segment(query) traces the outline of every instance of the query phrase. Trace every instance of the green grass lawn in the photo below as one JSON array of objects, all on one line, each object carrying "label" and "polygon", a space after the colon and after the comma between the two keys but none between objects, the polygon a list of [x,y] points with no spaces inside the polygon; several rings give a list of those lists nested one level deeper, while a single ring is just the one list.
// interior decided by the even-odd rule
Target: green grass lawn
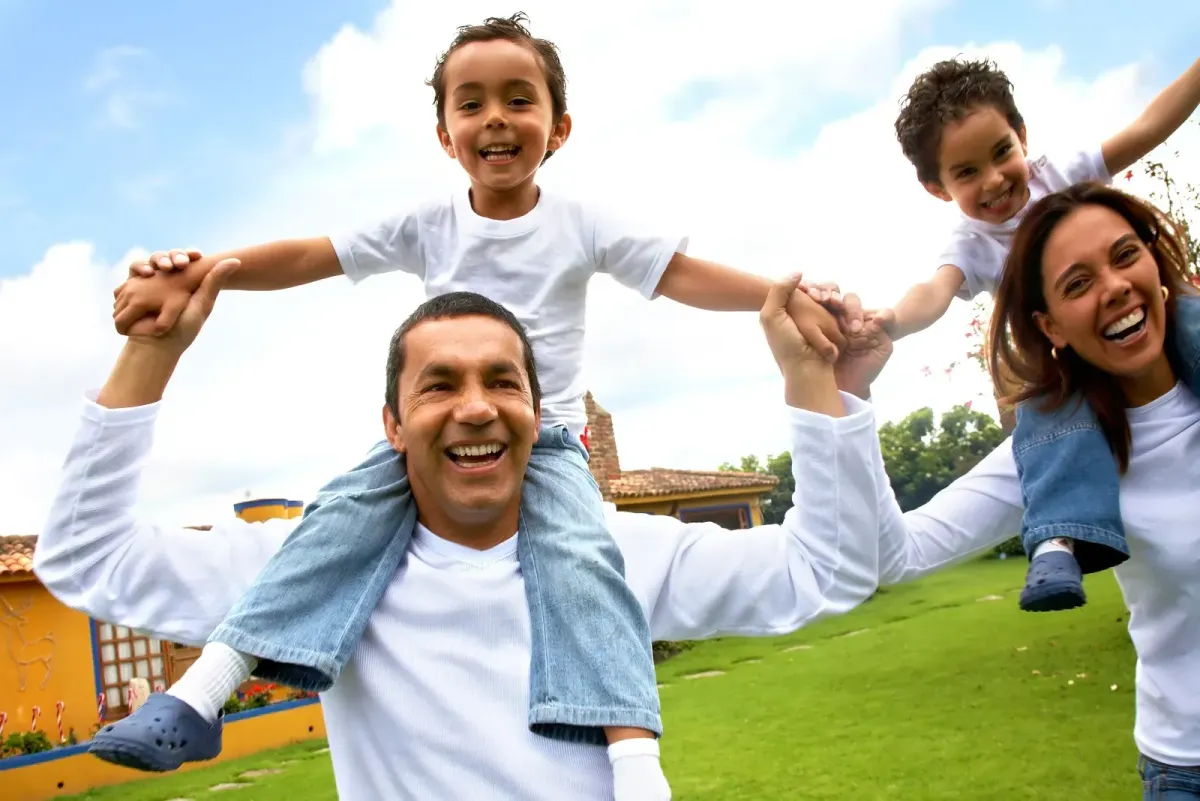
[{"label": "green grass lawn", "polygon": [[[1015,603],[1026,563],[1021,559],[974,562],[916,583],[886,590],[850,615],[821,622],[794,635],[766,640],[734,639],[702,643],[659,667],[666,731],[662,757],[677,801],[760,801],[778,799],[971,799],[975,801],[1057,798],[1130,799],[1139,793],[1132,740],[1134,655],[1126,633],[1126,613],[1111,574],[1088,579],[1089,605],[1075,612],[1035,615],[1019,612]],[[310,742],[205,770],[95,791],[75,798],[133,801],[232,797],[206,788],[256,770],[280,768],[280,772],[240,780],[251,784],[233,794],[244,801],[336,799],[324,744]],[[687,678],[713,670],[722,675]]]}]

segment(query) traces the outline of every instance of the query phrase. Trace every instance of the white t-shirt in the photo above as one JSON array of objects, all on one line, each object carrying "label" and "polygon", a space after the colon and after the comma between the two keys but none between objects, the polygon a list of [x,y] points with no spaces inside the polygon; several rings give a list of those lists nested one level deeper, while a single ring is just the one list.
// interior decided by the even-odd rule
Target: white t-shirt
[{"label": "white t-shirt", "polygon": [[[1142,754],[1174,766],[1200,766],[1200,540],[1196,525],[1200,499],[1200,399],[1179,383],[1170,392],[1144,406],[1127,410],[1131,436],[1129,468],[1120,480],[1120,509],[1131,557],[1113,570],[1129,610],[1128,630],[1137,654],[1135,742]],[[882,585],[911,580],[991,547],[1019,531],[1025,504],[1009,439],[966,474],[921,507],[903,514],[883,483],[880,566]]]},{"label": "white t-shirt", "polygon": [[[613,801],[612,772],[604,747],[542,738],[529,730],[530,619],[516,536],[486,551],[472,550],[419,528],[346,667],[322,701],[339,800],[351,801]],[[686,523],[670,516],[623,512],[606,503],[607,524],[624,558],[627,579],[656,640],[690,640],[724,636],[776,636],[855,607],[874,592],[878,574],[880,517],[871,448],[878,438],[871,408],[845,396],[847,417],[834,419],[795,409],[788,411],[796,505],[779,524],[729,532],[712,523]],[[175,642],[203,643],[285,540],[300,519],[248,523],[230,516],[203,532],[156,524],[137,515],[140,476],[148,461],[159,405],[109,410],[87,401],[48,521],[37,542],[33,565],[38,577],[59,600],[100,620],[111,621]]]},{"label": "white t-shirt", "polygon": [[940,255],[939,265],[954,265],[964,273],[965,280],[957,295],[969,301],[984,292],[994,293],[999,283],[1013,235],[1027,209],[1035,202],[1046,195],[1085,181],[1111,181],[1101,151],[1098,147],[1092,150],[1078,152],[1063,160],[1052,160],[1046,156],[1028,160],[1030,198],[1027,204],[1011,218],[1002,224],[991,224],[963,216],[953,231],[950,240]]},{"label": "white t-shirt", "polygon": [[542,391],[542,415],[544,425],[566,424],[575,435],[581,434],[587,423],[583,399],[587,389],[582,369],[587,285],[594,273],[603,272],[652,300],[661,277],[674,253],[686,251],[687,237],[659,237],[626,223],[608,218],[592,207],[542,191],[534,210],[514,220],[492,220],[475,214],[466,191],[423,205],[362,230],[332,238],[343,272],[356,283],[368,276],[398,270],[422,277],[428,298],[460,290],[479,293],[505,306],[523,323],[532,342]]}]

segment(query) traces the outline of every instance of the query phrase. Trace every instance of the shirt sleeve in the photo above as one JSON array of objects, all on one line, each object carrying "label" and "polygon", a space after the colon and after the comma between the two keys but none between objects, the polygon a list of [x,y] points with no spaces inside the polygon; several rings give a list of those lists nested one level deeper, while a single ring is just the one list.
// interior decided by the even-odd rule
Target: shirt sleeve
[{"label": "shirt sleeve", "polygon": [[1019,533],[1023,512],[1022,496],[1010,440],[1006,440],[972,469],[917,509],[902,514],[888,481],[877,441],[875,470],[880,477],[880,585],[888,585],[909,581],[982,553]]},{"label": "shirt sleeve", "polygon": [[1084,150],[1069,154],[1060,159],[1051,160],[1051,165],[1063,178],[1065,188],[1080,182],[1091,181],[1098,181],[1106,184],[1111,183],[1111,178],[1104,160],[1101,148],[1098,144],[1092,149]]},{"label": "shirt sleeve", "polygon": [[641,226],[600,214],[592,213],[584,217],[591,232],[593,259],[597,271],[609,274],[621,284],[638,292],[648,300],[657,297],[656,290],[663,273],[674,255],[686,252],[688,238],[684,236],[664,236],[644,230]]},{"label": "shirt sleeve", "polygon": [[726,635],[769,636],[792,632],[817,619],[849,611],[868,598],[876,588],[878,561],[878,475],[871,457],[872,442],[878,448],[873,415],[868,404],[844,394],[848,416],[836,419],[797,410],[790,410],[795,484],[794,504],[781,525],[764,525],[745,530],[728,531],[713,523],[684,523],[674,517],[610,511],[610,527],[625,557],[627,580],[644,607],[654,640],[699,639]]},{"label": "shirt sleeve", "polygon": [[1002,256],[983,235],[963,227],[955,229],[939,257],[938,266],[952,265],[958,268],[964,275],[964,282],[956,294],[960,299],[971,300],[985,292],[994,291],[1003,268]]},{"label": "shirt sleeve", "polygon": [[427,227],[424,222],[424,208],[389,217],[362,228],[330,236],[342,270],[352,282],[357,283],[370,276],[395,271],[410,273],[424,278],[426,269],[425,254],[421,236]]},{"label": "shirt sleeve", "polygon": [[81,422],[63,468],[61,481],[47,524],[37,540],[33,562],[35,575],[60,602],[99,620],[123,624],[167,640],[198,645],[204,643],[298,521],[280,520],[254,524],[235,519],[215,524],[208,531],[162,526],[142,520],[135,512],[140,477],[152,443],[158,404],[127,409],[107,409],[87,400]]}]

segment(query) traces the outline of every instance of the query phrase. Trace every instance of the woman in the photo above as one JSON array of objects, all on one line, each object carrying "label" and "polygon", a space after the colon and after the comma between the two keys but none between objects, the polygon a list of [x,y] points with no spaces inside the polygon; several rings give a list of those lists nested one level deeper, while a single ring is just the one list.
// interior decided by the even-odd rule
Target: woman
[{"label": "woman", "polygon": [[[1135,734],[1146,799],[1200,801],[1200,506],[1200,400],[1176,380],[1179,363],[1195,364],[1200,305],[1184,275],[1187,252],[1180,233],[1152,206],[1112,189],[1096,185],[1082,185],[1045,197],[1029,211],[1016,234],[993,316],[993,374],[1010,376],[1026,387],[1015,399],[1068,413],[1080,395],[1094,408],[1111,452],[1123,469],[1119,488],[1121,516],[1129,538],[1130,558],[1114,570],[1130,614],[1129,632],[1138,656]],[[908,581],[993,546],[1020,529],[1024,506],[1011,441],[1007,441],[968,473],[919,509],[902,514],[889,490],[881,494],[881,585]],[[1143,319],[1120,339],[1111,334],[1126,327],[1131,316]],[[866,387],[841,386],[864,395]]]}]

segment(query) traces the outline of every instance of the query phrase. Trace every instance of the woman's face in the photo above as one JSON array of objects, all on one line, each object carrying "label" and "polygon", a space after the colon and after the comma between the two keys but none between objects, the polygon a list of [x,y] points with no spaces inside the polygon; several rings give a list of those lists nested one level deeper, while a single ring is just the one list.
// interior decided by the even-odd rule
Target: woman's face
[{"label": "woman's face", "polygon": [[1164,349],[1166,318],[1158,266],[1152,254],[1121,215],[1101,205],[1085,205],[1071,212],[1059,223],[1048,238],[1042,257],[1042,281],[1048,312],[1035,314],[1039,327],[1061,354],[1068,348],[1094,366],[1118,378],[1132,405],[1139,405],[1161,395],[1175,383]]}]

